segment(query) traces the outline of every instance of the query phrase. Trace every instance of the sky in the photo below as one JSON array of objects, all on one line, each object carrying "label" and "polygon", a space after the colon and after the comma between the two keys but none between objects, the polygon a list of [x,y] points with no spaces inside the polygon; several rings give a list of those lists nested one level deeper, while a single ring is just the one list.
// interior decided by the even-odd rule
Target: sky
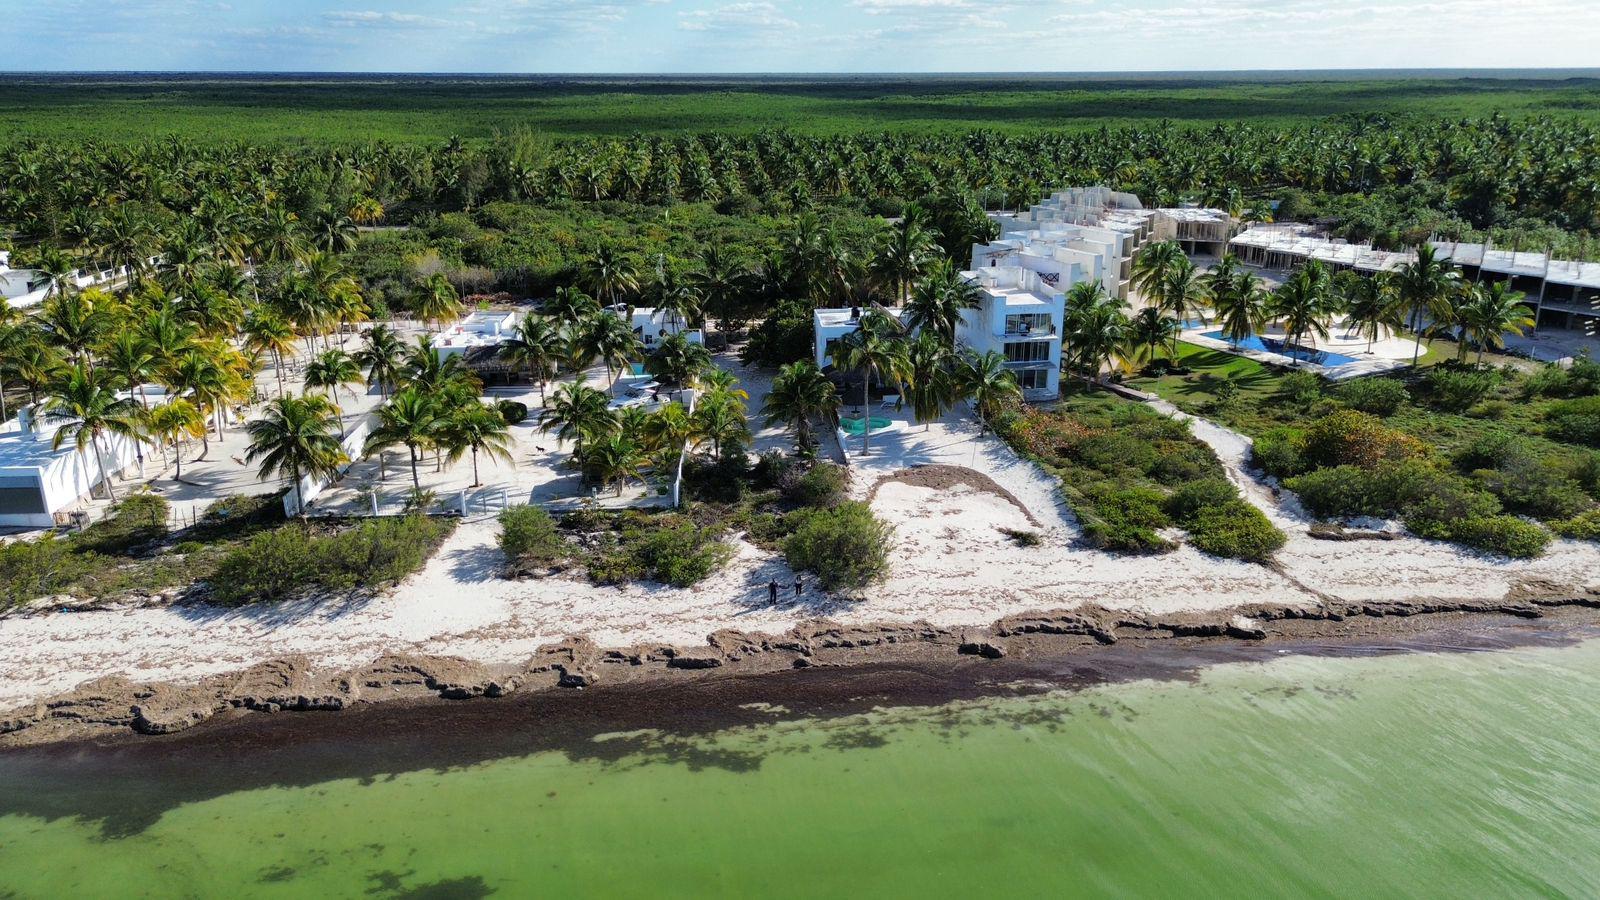
[{"label": "sky", "polygon": [[0,54],[0,71],[271,71],[583,73],[1102,71],[1382,68],[1529,68],[1600,66],[1600,0],[949,0],[318,0],[0,0],[0,20],[11,37]]}]

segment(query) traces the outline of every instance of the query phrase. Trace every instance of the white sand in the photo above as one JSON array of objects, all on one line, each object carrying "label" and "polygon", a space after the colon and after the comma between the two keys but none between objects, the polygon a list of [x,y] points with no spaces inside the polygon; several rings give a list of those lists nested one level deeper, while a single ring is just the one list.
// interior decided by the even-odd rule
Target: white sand
[{"label": "white sand", "polygon": [[[353,666],[394,650],[456,655],[489,662],[520,662],[540,644],[582,632],[605,646],[652,642],[694,644],[721,627],[779,633],[808,618],[826,616],[848,623],[925,619],[944,626],[980,625],[1009,614],[1089,603],[1148,613],[1211,610],[1250,602],[1319,602],[1318,593],[1344,600],[1427,598],[1498,598],[1518,580],[1531,578],[1580,587],[1600,585],[1600,546],[1561,541],[1536,562],[1506,562],[1411,537],[1391,542],[1334,543],[1307,537],[1308,518],[1291,502],[1281,504],[1241,470],[1249,441],[1215,425],[1200,424],[1195,432],[1215,448],[1249,497],[1291,535],[1277,559],[1285,576],[1266,567],[1211,558],[1189,548],[1151,557],[1116,556],[1073,546],[1079,532],[1049,477],[956,415],[928,429],[906,428],[875,443],[875,455],[852,458],[857,496],[864,496],[880,477],[911,464],[965,465],[991,476],[1030,510],[1046,541],[1040,547],[1019,548],[997,529],[1036,530],[1020,510],[1004,499],[963,485],[943,491],[889,481],[878,490],[873,508],[898,529],[891,575],[856,602],[822,597],[809,585],[802,601],[792,599],[793,574],[781,560],[742,542],[734,563],[694,589],[602,588],[571,580],[507,581],[496,577],[501,562],[492,519],[465,523],[424,570],[385,596],[361,603],[307,603],[253,610],[133,609],[13,617],[0,621],[0,708],[14,706],[108,673],[144,680],[193,680],[289,653],[302,653],[327,666]],[[766,582],[775,576],[785,587],[779,606],[767,607]]]}]

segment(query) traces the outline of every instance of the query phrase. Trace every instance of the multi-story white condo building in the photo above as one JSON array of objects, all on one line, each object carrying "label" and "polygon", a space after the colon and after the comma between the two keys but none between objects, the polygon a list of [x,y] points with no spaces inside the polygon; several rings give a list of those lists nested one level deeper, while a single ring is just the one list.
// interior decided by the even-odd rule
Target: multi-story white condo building
[{"label": "multi-story white condo building", "polygon": [[1065,300],[1063,277],[1081,276],[1081,269],[1074,263],[1050,276],[1023,266],[994,266],[962,272],[963,276],[977,284],[983,297],[979,308],[964,311],[956,333],[957,344],[981,354],[996,350],[1004,355],[1027,400],[1054,400],[1059,394]]}]

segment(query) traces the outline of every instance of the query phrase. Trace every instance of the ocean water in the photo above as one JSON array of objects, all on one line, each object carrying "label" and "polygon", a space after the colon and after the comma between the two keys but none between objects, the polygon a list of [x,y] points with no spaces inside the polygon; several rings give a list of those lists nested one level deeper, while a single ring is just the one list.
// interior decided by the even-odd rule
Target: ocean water
[{"label": "ocean water", "polygon": [[[38,779],[0,756],[0,897],[664,897],[928,897],[998,893],[1029,896],[1597,896],[1600,888],[1600,641],[1571,646],[1490,652],[1338,658],[1295,657],[1206,668],[1192,681],[1137,681],[1063,693],[873,711],[841,718],[784,720],[679,738],[644,730],[587,737],[583,746],[463,765],[217,793],[163,806],[161,796],[190,793],[181,774],[102,773],[87,761],[73,779]],[[194,771],[228,766],[245,778],[253,763],[245,757],[196,760]]]}]

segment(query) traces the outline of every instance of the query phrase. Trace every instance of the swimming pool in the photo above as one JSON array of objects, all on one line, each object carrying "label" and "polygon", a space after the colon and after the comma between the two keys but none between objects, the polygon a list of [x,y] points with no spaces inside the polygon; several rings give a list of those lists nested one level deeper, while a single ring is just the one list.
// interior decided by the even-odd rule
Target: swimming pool
[{"label": "swimming pool", "polygon": [[1290,347],[1280,340],[1253,335],[1246,339],[1235,342],[1225,337],[1221,329],[1203,333],[1203,337],[1226,342],[1233,346],[1263,352],[1272,353],[1328,367],[1336,367],[1358,362],[1357,358],[1328,351],[1309,350],[1301,347]]},{"label": "swimming pool", "polygon": [[[864,433],[865,427],[861,418],[845,418],[840,420],[840,429],[850,435],[858,436]],[[891,425],[893,420],[887,418],[874,416],[870,418],[870,425],[875,432]]]}]

